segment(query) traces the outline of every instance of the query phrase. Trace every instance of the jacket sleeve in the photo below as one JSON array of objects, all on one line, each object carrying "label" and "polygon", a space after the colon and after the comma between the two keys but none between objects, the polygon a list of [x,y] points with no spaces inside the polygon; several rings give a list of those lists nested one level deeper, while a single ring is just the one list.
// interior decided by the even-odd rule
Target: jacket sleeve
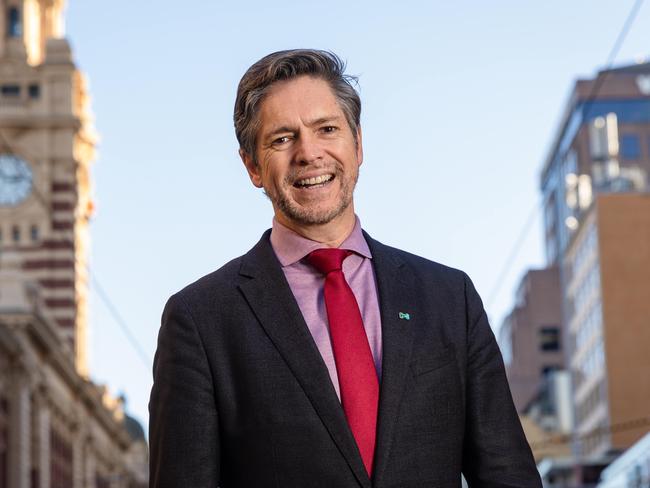
[{"label": "jacket sleeve", "polygon": [[153,385],[149,402],[150,484],[150,488],[217,488],[220,474],[219,463],[220,458],[218,420],[211,372],[199,332],[186,305],[179,296],[175,294],[167,303],[164,310],[153,367]]},{"label": "jacket sleeve", "polygon": [[465,293],[467,316],[467,366],[466,389],[466,426],[463,455],[463,473],[470,487],[493,488],[509,488],[520,487],[541,488],[542,484],[529,446],[526,439],[513,403],[506,377],[502,357],[479,296],[469,277],[465,276]]}]

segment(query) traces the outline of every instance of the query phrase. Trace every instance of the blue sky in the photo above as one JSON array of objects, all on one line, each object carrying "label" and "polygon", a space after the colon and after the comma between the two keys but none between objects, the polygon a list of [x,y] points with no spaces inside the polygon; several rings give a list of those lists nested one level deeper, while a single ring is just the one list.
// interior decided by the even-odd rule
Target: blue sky
[{"label": "blue sky", "polygon": [[[486,301],[493,328],[497,328],[512,304],[513,291],[526,269],[544,265],[539,214],[503,282],[496,281],[528,217],[539,202],[538,175],[575,77],[592,75],[604,64],[634,1],[593,0],[526,2],[512,0],[433,2],[342,1],[265,3],[259,2],[69,0],[66,29],[79,67],[89,76],[96,123],[101,139],[93,171],[97,212],[92,224],[91,269],[149,358],[153,358],[162,307],[170,294],[249,249],[272,221],[270,202],[250,183],[239,160],[231,119],[236,86],[247,67],[268,52],[299,46],[332,50],[348,61],[348,73],[359,75],[365,155],[354,203],[365,229],[378,240],[468,272]],[[128,410],[146,425],[151,369],[138,356],[94,289],[91,296],[90,360],[93,379],[128,397]],[[644,4],[614,64],[629,64],[649,55],[650,7]]]}]

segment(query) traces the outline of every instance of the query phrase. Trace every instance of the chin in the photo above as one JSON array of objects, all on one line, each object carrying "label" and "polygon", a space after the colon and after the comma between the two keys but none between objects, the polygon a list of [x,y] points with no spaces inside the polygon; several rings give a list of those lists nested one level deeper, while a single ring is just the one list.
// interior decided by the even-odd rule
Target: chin
[{"label": "chin", "polygon": [[349,206],[349,202],[326,208],[311,208],[295,204],[288,207],[281,205],[279,208],[288,220],[304,225],[311,226],[328,224],[344,214]]}]

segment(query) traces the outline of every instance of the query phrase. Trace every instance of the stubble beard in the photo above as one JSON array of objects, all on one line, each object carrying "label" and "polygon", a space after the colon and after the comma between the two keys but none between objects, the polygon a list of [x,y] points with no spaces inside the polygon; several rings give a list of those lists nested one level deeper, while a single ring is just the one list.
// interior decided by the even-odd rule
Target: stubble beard
[{"label": "stubble beard", "polygon": [[358,169],[352,177],[345,177],[341,168],[337,165],[335,168],[335,180],[338,180],[341,187],[341,197],[336,206],[329,209],[322,209],[305,207],[298,204],[289,196],[289,191],[284,189],[289,188],[296,179],[293,175],[289,175],[283,183],[283,187],[279,190],[275,188],[265,188],[264,192],[271,201],[274,207],[280,210],[289,220],[305,226],[315,226],[327,224],[345,212],[352,202],[353,193],[357,183],[359,174]]}]

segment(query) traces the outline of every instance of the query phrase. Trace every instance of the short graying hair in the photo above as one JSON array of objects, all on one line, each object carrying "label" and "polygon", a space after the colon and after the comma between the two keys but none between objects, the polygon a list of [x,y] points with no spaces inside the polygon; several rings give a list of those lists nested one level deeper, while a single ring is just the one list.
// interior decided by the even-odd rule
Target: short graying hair
[{"label": "short graying hair", "polygon": [[241,149],[256,161],[255,151],[257,132],[259,128],[259,106],[273,83],[305,75],[321,79],[328,83],[343,112],[356,140],[360,123],[361,105],[360,97],[353,86],[357,84],[357,77],[345,74],[345,63],[334,53],[322,50],[296,49],[275,52],[264,57],[251,66],[243,76],[238,87],[234,111],[234,122],[236,135]]}]

